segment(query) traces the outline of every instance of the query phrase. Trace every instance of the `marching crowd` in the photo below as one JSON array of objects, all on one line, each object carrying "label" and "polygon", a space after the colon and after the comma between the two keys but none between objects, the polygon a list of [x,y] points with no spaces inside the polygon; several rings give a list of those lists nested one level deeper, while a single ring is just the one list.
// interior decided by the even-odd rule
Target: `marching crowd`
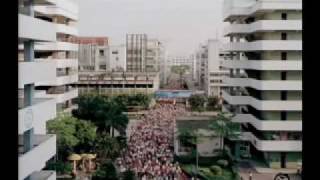
[{"label": "marching crowd", "polygon": [[167,104],[157,104],[154,108],[150,110],[144,115],[139,123],[132,129],[128,144],[128,148],[122,152],[120,157],[117,160],[117,164],[121,172],[129,169],[134,171],[141,180],[149,180],[153,179],[160,180],[181,180],[186,179],[178,163],[173,163],[173,141],[174,135],[175,117],[185,113],[185,108],[179,105]]}]

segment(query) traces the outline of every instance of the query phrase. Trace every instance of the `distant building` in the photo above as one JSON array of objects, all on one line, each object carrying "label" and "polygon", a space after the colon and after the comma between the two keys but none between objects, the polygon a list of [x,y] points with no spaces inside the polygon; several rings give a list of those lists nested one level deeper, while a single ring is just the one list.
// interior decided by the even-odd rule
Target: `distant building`
[{"label": "distant building", "polygon": [[128,72],[144,72],[146,69],[146,65],[147,45],[147,35],[145,34],[127,34],[126,37],[126,55],[127,53],[126,60],[127,58],[126,62],[127,68],[126,68]]},{"label": "distant building", "polygon": [[73,85],[79,89],[79,94],[85,94],[94,92],[100,94],[112,95],[127,94],[135,94],[139,93],[148,94],[152,94],[159,89],[159,73],[155,72],[113,72],[95,71],[97,72],[87,71],[88,72],[81,71],[79,75],[79,81]]},{"label": "distant building", "polygon": [[107,57],[106,66],[106,70],[109,71],[126,71],[126,46],[124,45],[120,45],[116,46],[108,46],[106,49]]}]

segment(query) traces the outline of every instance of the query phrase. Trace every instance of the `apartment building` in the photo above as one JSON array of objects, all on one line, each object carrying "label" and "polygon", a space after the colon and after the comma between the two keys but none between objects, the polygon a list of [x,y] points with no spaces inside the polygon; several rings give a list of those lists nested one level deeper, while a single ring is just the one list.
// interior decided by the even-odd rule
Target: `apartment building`
[{"label": "apartment building", "polygon": [[85,71],[90,70],[94,71],[101,70],[106,70],[107,68],[107,63],[108,55],[107,51],[108,43],[108,38],[106,37],[78,37],[74,40],[79,44],[78,55],[79,63],[78,63],[80,71],[85,70]]},{"label": "apartment building", "polygon": [[[235,113],[234,121],[242,124],[242,131],[241,141],[235,141],[233,147],[235,155],[241,159],[241,149],[245,149],[249,154],[248,158],[262,160],[269,168],[296,168],[301,161],[302,155],[302,36],[302,0],[231,0],[225,1],[223,17],[225,22],[231,23],[224,29],[224,34],[231,41],[223,46],[224,50],[234,55],[228,60],[223,61],[222,66],[230,70],[230,77],[222,80],[231,87],[223,92],[224,103],[224,110]],[[245,72],[242,76],[240,70]]]},{"label": "apartment building", "polygon": [[222,60],[228,56],[227,53],[222,52],[221,45],[222,45],[220,41],[216,39],[209,39],[205,44],[200,46],[196,54],[197,59],[196,60],[196,71],[197,77],[199,84],[200,89],[204,90],[207,96],[216,96],[221,97],[221,90],[228,86],[222,82],[223,77],[228,77],[229,71],[221,66]]},{"label": "apartment building", "polygon": [[79,94],[95,93],[108,95],[131,94],[143,93],[144,94],[152,94],[156,92],[159,88],[159,73],[155,72],[120,72],[90,71],[84,72],[86,71],[81,71],[79,75],[79,81],[73,85],[79,89]]},{"label": "apartment building", "polygon": [[127,34],[126,37],[126,55],[127,61],[126,59],[127,67],[128,68],[126,68],[128,72],[142,72],[146,71],[146,62],[147,48],[147,44],[148,38],[146,34]]},{"label": "apartment building", "polygon": [[[38,98],[54,98],[56,101],[56,108],[58,113],[63,112],[69,112],[76,107],[72,104],[72,100],[78,96],[78,89],[71,88],[70,84],[78,81],[78,47],[73,38],[78,35],[77,23],[78,17],[78,6],[73,0],[56,0],[52,3],[47,5],[34,5],[34,17],[35,17],[51,24],[55,34],[56,41],[52,42],[34,42],[34,58],[36,62],[51,62],[54,64],[50,67],[56,71],[56,78],[52,79],[48,79],[45,81],[38,82],[35,88],[34,96]],[[21,54],[24,48],[23,44],[19,46],[20,53],[19,58],[23,61],[25,57]]]},{"label": "apartment building", "polygon": [[56,5],[56,1],[51,0],[31,1],[25,1],[19,0],[19,7],[18,22],[19,30],[18,34],[19,40],[19,50],[20,48],[18,63],[18,80],[19,96],[18,119],[18,179],[23,180],[42,179],[51,180],[56,179],[56,172],[43,170],[47,162],[55,156],[56,152],[56,135],[50,134],[46,134],[46,122],[51,119],[55,118],[56,114],[56,101],[53,97],[39,98],[35,96],[36,88],[44,82],[57,80],[56,65],[56,61],[46,61],[38,60],[35,56],[35,51],[38,43],[56,43],[57,39],[56,34],[57,28],[56,24],[41,19],[36,16],[35,6],[39,6]]}]

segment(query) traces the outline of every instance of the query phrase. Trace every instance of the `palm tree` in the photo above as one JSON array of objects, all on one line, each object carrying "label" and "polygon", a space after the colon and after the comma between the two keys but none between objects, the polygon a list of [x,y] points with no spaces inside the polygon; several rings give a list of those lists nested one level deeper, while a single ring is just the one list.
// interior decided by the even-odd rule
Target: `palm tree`
[{"label": "palm tree", "polygon": [[239,135],[240,129],[240,125],[231,121],[231,118],[233,118],[229,116],[225,113],[220,113],[214,118],[213,118],[211,123],[209,126],[209,127],[220,139],[220,149],[223,153],[225,149],[224,143],[224,139],[226,138],[233,139],[238,138],[240,134]]},{"label": "palm tree", "polygon": [[192,129],[187,128],[183,129],[179,129],[179,133],[178,137],[181,142],[182,143],[187,144],[191,144],[195,146],[194,151],[195,149],[196,159],[196,177],[198,173],[198,161],[199,157],[198,148],[198,144],[202,142],[201,139],[201,137],[204,136],[196,131],[197,130]]},{"label": "palm tree", "polygon": [[96,142],[96,149],[99,154],[99,156],[102,162],[103,162],[107,159],[113,159],[117,154],[120,150],[120,146],[117,140],[117,139],[110,137],[107,133],[103,132],[99,137]]}]

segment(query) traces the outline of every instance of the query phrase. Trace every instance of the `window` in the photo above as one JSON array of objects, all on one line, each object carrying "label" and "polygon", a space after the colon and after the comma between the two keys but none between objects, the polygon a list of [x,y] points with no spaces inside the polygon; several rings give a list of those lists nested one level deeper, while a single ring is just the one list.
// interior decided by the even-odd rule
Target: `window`
[{"label": "window", "polygon": [[281,40],[287,40],[287,33],[281,33]]},{"label": "window", "polygon": [[287,60],[287,52],[281,52],[281,60]]},{"label": "window", "polygon": [[112,54],[118,54],[118,51],[112,51]]},{"label": "window", "polygon": [[286,72],[281,72],[281,80],[286,80]]},{"label": "window", "polygon": [[104,50],[99,50],[99,52],[100,56],[104,56]]},{"label": "window", "polygon": [[287,14],[286,13],[282,13],[281,16],[282,21],[283,20],[287,20]]},{"label": "window", "polygon": [[287,100],[287,92],[285,91],[281,91],[281,100]]}]

